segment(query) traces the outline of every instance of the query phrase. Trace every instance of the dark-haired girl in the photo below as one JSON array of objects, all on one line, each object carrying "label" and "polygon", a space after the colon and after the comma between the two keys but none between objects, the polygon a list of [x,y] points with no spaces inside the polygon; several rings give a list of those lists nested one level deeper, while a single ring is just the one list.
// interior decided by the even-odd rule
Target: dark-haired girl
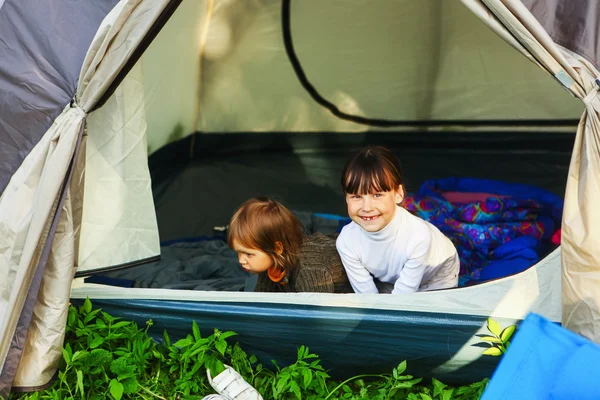
[{"label": "dark-haired girl", "polygon": [[344,227],[337,240],[337,248],[353,288],[356,293],[378,293],[383,292],[404,293],[457,287],[460,263],[456,250],[452,242],[432,224],[410,213],[401,206],[405,193],[399,159],[385,147],[374,146],[361,149],[349,159],[343,171],[341,182],[346,198],[349,216],[352,222]]}]

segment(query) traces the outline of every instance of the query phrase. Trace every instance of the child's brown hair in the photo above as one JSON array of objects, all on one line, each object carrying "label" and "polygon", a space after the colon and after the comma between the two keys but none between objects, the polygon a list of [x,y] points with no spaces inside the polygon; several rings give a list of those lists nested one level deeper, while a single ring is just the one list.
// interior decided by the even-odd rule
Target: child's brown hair
[{"label": "child's brown hair", "polygon": [[[228,245],[233,248],[233,240],[237,241],[241,245],[260,250],[272,257],[276,267],[288,272],[298,264],[298,256],[304,235],[303,225],[293,213],[279,202],[265,197],[256,197],[248,200],[240,206],[231,219],[228,230]],[[278,241],[282,249],[278,251]]]},{"label": "child's brown hair", "polygon": [[375,192],[385,192],[398,189],[400,186],[404,192],[404,185],[401,165],[399,159],[387,148],[380,146],[368,146],[359,150],[350,157],[344,167],[341,178],[341,184],[345,193],[352,194],[366,195]]}]

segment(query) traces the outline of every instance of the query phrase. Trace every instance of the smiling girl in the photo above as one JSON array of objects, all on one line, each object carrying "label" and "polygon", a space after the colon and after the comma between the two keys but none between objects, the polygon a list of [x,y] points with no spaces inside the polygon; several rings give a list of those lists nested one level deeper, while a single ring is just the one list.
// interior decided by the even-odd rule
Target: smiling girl
[{"label": "smiling girl", "polygon": [[336,249],[335,239],[318,233],[305,237],[302,224],[296,216],[278,201],[262,197],[248,200],[236,212],[231,219],[228,230],[228,245],[238,253],[238,259],[242,267],[248,272],[259,274],[255,291],[260,292],[305,292],[348,293],[353,291]]},{"label": "smiling girl", "polygon": [[401,206],[405,194],[399,159],[385,147],[375,146],[361,149],[348,160],[342,174],[341,184],[346,195],[346,200],[349,216],[352,222],[343,228],[337,240],[337,248],[353,288],[356,293],[377,293],[382,292],[407,293],[456,287],[458,283],[459,259],[455,248],[451,241],[432,224],[413,215]]}]

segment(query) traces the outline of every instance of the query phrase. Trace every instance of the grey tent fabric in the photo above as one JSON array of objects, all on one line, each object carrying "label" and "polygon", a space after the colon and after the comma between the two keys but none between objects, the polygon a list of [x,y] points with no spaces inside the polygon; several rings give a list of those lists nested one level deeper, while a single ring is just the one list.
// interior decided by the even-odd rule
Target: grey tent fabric
[{"label": "grey tent fabric", "polygon": [[116,4],[118,0],[99,0],[88,2],[82,7],[70,0],[55,0],[51,2],[42,2],[35,0],[7,0],[1,3],[0,14],[0,125],[0,194],[4,191],[11,177],[61,112],[74,96],[83,60],[101,21]]},{"label": "grey tent fabric", "polygon": [[600,2],[587,0],[523,0],[523,4],[527,7],[556,43],[582,56],[594,64],[597,68],[600,67],[600,41],[598,37],[600,30]]},{"label": "grey tent fabric", "polygon": [[[51,380],[61,355],[60,347],[64,337],[64,327],[69,300],[69,288],[75,269],[79,247],[80,214],[83,200],[83,188],[79,185],[67,187],[67,197],[58,224],[66,229],[56,232],[33,312],[33,316],[26,337],[19,336],[13,341],[15,329],[31,284],[32,271],[37,268],[37,255],[42,245],[41,238],[58,192],[67,176],[67,165],[72,158],[80,129],[84,124],[87,135],[95,135],[86,122],[88,111],[94,107],[106,92],[168,4],[168,0],[121,0],[102,21],[87,52],[80,71],[74,103],[65,107],[13,176],[0,198],[0,230],[8,234],[0,236],[7,244],[0,255],[0,267],[10,279],[0,282],[2,307],[0,307],[0,365],[8,359],[7,355],[18,350],[12,342],[24,347],[14,380],[9,376],[0,381],[0,389],[12,380],[12,387],[41,387]],[[78,157],[74,169],[82,172],[71,180],[78,184],[82,182],[84,169],[87,174],[84,157]],[[158,247],[158,232],[150,234],[148,252]],[[130,171],[147,170],[147,158],[137,161],[138,168]],[[124,124],[120,123],[116,130],[104,129],[118,135],[123,133]],[[24,218],[13,218],[15,210],[22,211]],[[148,220],[151,215],[141,213],[140,218]],[[107,119],[107,125],[120,118]],[[81,145],[87,147],[84,133]],[[141,226],[133,221],[133,226]]]}]

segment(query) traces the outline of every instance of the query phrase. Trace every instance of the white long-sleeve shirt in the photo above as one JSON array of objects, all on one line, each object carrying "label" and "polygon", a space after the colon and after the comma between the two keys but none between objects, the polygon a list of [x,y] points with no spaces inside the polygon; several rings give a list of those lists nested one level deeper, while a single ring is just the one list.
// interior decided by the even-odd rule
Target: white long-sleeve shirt
[{"label": "white long-sleeve shirt", "polygon": [[432,224],[410,213],[403,208],[398,206],[390,223],[378,232],[368,232],[353,221],[343,228],[337,240],[336,245],[351,284],[356,293],[380,293],[373,278],[383,283],[388,283],[394,286],[390,293],[406,293],[455,287],[458,283],[458,276],[460,265],[456,250],[451,241]]}]

